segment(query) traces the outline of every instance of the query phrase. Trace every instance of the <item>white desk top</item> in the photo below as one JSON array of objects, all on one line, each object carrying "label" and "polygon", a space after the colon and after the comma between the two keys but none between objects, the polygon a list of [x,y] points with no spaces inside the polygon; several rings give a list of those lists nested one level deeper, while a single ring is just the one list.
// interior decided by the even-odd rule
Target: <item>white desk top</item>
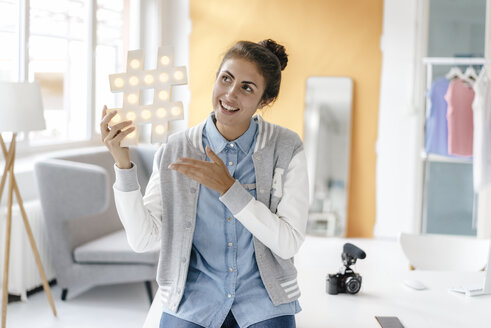
[{"label": "white desk top", "polygon": [[[413,328],[491,327],[491,295],[469,297],[447,291],[452,286],[469,284],[473,285],[482,283],[485,272],[453,272],[409,270],[408,263],[398,243],[394,240],[324,238],[308,236],[295,260],[295,264],[298,270],[298,281],[302,294],[299,301],[303,310],[296,316],[297,328],[337,328],[380,327],[374,316],[398,316],[405,328]],[[343,246],[345,242],[350,242],[364,250],[367,255],[366,259],[357,261],[353,269],[363,277],[361,291],[355,295],[340,294],[330,295],[326,293],[326,277],[328,273],[337,273],[342,264],[341,255]],[[161,315],[159,305],[154,301],[144,327],[157,327]],[[405,279],[417,279],[424,283],[429,289],[417,291],[403,285]]]},{"label": "white desk top", "polygon": [[[295,263],[298,270],[298,279],[302,295],[299,302],[304,310],[297,315],[297,328],[354,327],[380,327],[374,316],[398,316],[405,328],[418,327],[446,328],[455,327],[491,327],[491,295],[469,297],[448,291],[451,286],[483,283],[484,272],[453,272],[410,270],[406,258],[397,242],[371,239],[349,239],[308,237],[295,259]],[[345,242],[350,242],[364,250],[368,256],[363,260],[358,260],[353,269],[363,277],[361,291],[355,295],[340,294],[330,295],[326,293],[325,282],[327,273],[336,273],[342,265],[341,256],[342,248]],[[429,287],[425,290],[417,291],[403,285],[404,279],[417,279]]]}]

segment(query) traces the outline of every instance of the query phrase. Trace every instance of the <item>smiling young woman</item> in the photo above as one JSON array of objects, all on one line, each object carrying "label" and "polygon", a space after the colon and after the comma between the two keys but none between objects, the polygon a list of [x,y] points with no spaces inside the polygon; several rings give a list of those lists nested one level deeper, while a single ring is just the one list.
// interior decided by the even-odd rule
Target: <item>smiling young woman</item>
[{"label": "smiling young woman", "polygon": [[245,59],[239,58],[230,58],[223,63],[219,72],[213,91],[212,100],[216,121],[216,125],[219,132],[228,140],[234,140],[243,134],[248,128],[251,117],[256,113],[257,109],[263,107],[266,103],[261,99],[264,92],[264,79],[258,70],[255,64]]},{"label": "smiling young woman", "polygon": [[306,160],[302,142],[297,134],[285,128],[265,122],[255,111],[276,100],[280,89],[281,73],[288,62],[284,47],[269,39],[257,43],[246,41],[237,42],[225,55],[219,68],[212,95],[213,111],[205,121],[183,132],[174,135],[156,152],[153,171],[144,196],[140,193],[135,164],[130,161],[128,149],[120,146],[120,142],[131,130],[131,122],[122,122],[108,130],[108,122],[113,117],[104,110],[101,122],[102,139],[115,160],[116,181],[113,187],[117,210],[125,228],[130,246],[139,253],[158,245],[161,250],[157,275],[160,296],[164,304],[160,327],[221,327],[286,328],[295,327],[295,314],[301,310],[298,300],[300,292],[296,279],[297,272],[292,259],[304,240],[308,211],[308,184]]}]

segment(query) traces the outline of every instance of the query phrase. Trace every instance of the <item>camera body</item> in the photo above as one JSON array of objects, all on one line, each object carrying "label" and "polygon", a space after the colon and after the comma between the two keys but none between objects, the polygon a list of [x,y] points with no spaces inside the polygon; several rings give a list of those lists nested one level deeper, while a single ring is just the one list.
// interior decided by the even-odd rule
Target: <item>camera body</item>
[{"label": "camera body", "polygon": [[349,271],[347,270],[344,274],[340,273],[332,274],[328,274],[327,285],[327,293],[333,295],[340,293],[356,294],[360,290],[362,281],[362,276],[350,269]]},{"label": "camera body", "polygon": [[362,279],[361,275],[353,271],[350,267],[351,265],[355,264],[357,259],[363,259],[367,256],[364,251],[352,244],[346,243],[343,248],[342,258],[344,266],[337,274],[328,274],[326,281],[326,291],[328,294],[335,295],[339,293],[343,293],[354,294],[358,293],[361,287]]}]

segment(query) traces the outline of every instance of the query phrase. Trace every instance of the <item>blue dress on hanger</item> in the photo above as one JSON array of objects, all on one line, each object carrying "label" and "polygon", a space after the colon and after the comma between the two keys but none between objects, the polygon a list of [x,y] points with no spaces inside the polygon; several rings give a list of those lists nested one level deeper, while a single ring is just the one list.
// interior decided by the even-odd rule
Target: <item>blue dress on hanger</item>
[{"label": "blue dress on hanger", "polygon": [[432,85],[428,97],[430,97],[431,103],[429,112],[429,116],[426,121],[426,132],[425,149],[427,154],[436,154],[445,156],[449,156],[448,151],[448,135],[447,112],[447,103],[444,97],[449,87],[449,81],[444,77],[437,79]]}]

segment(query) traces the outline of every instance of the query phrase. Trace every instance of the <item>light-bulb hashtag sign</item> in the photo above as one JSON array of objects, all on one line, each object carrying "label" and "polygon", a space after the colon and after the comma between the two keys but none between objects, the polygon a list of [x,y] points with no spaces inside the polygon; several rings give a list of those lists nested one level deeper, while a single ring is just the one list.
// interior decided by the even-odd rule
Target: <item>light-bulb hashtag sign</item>
[{"label": "light-bulb hashtag sign", "polygon": [[[157,68],[153,70],[144,70],[144,50],[129,51],[127,59],[127,72],[109,75],[111,92],[123,92],[123,101],[122,108],[111,109],[108,111],[118,111],[109,124],[111,126],[125,120],[132,120],[136,129],[121,141],[121,146],[129,146],[138,144],[140,124],[151,124],[151,142],[165,142],[168,136],[169,126],[169,121],[184,119],[183,102],[171,102],[171,89],[173,85],[180,85],[187,84],[186,66],[173,67],[173,49],[169,46],[161,46],[158,50]],[[146,89],[153,89],[153,104],[141,104],[142,92]]]}]

